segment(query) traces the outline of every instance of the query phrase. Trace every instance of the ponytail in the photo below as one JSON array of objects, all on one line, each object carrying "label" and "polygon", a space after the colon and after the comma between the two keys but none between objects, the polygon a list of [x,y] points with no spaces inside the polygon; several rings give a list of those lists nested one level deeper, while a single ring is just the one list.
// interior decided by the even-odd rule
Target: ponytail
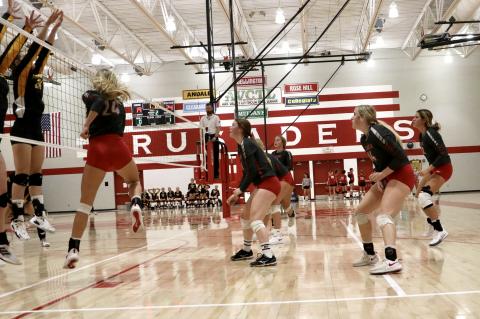
[{"label": "ponytail", "polygon": [[421,109],[417,110],[417,112],[421,119],[423,119],[425,122],[425,126],[428,128],[432,128],[438,131],[442,128],[441,127],[440,123],[436,122],[433,121],[433,115],[431,111],[427,109]]}]

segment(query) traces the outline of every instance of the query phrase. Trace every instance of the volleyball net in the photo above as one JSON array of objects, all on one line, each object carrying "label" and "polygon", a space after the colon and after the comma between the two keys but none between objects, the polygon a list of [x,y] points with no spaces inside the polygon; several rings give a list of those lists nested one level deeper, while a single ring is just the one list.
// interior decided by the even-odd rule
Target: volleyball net
[{"label": "volleyball net", "polygon": [[[14,141],[36,145],[46,146],[46,158],[60,159],[64,156],[78,158],[85,157],[88,141],[81,138],[80,134],[86,117],[86,109],[81,96],[91,88],[91,81],[96,72],[96,68],[85,64],[75,59],[57,47],[40,40],[35,35],[0,17],[0,24],[7,27],[1,42],[1,55],[9,48],[18,53],[17,61],[11,61],[14,66],[25,57],[29,49],[34,43],[49,49],[50,53],[43,73],[35,78],[39,86],[43,82],[43,99],[45,106],[41,121],[44,142],[14,136],[10,134],[16,118],[13,110],[14,96],[12,68],[5,70],[5,77],[9,85],[8,104],[5,117],[1,148],[8,164],[11,151],[10,141]],[[187,167],[204,166],[205,156],[202,133],[197,120],[182,116],[178,110],[178,103],[171,99],[157,99],[132,92],[132,100],[124,102],[127,116],[124,137],[127,144],[131,148],[137,163],[158,164]],[[23,36],[26,41],[12,41],[19,35]]]}]

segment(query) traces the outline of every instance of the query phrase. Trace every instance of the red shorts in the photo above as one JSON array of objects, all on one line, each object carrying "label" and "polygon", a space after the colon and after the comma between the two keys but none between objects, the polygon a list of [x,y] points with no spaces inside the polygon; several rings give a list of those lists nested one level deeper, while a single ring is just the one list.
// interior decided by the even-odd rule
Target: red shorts
[{"label": "red shorts", "polygon": [[281,190],[281,187],[279,179],[275,176],[273,176],[265,179],[259,184],[255,186],[259,189],[264,189],[269,191],[273,193],[277,196],[278,196]]},{"label": "red shorts", "polygon": [[123,140],[122,137],[116,134],[106,134],[90,138],[89,141],[86,163],[91,166],[102,170],[106,172],[115,171],[119,170],[127,165],[132,159],[132,154]]},{"label": "red shorts", "polygon": [[451,163],[447,163],[438,167],[434,167],[431,173],[434,174],[438,175],[444,178],[445,181],[448,181],[451,177],[453,173],[453,167]]},{"label": "red shorts", "polygon": [[415,181],[416,181],[413,169],[410,163],[401,168],[391,174],[385,178],[385,186],[391,179],[397,180],[403,183],[409,187],[411,191],[415,185]]},{"label": "red shorts", "polygon": [[293,187],[295,186],[295,185],[292,174],[290,173],[292,172],[289,172],[278,180],[283,181],[287,183]]}]

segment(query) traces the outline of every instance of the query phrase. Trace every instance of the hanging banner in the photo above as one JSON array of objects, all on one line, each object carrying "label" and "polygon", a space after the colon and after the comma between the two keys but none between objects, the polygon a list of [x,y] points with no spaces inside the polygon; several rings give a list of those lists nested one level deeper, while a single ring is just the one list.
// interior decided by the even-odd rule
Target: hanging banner
[{"label": "hanging banner", "polygon": [[[241,106],[255,106],[260,103],[263,98],[263,90],[260,88],[253,88],[249,89],[241,89],[237,91],[238,105]],[[282,104],[281,93],[281,89],[276,87],[272,92],[266,99],[266,104]],[[222,107],[232,107],[235,105],[234,98],[234,91],[228,91],[222,99],[220,103]],[[265,88],[265,92],[267,93],[272,89],[268,88]]]},{"label": "hanging banner", "polygon": [[[250,112],[254,109],[243,109],[238,111],[238,118],[242,118],[243,119],[247,117],[250,113],[250,115],[248,118],[248,119],[257,118],[264,118],[265,113],[263,107],[258,107],[251,115]],[[266,117],[268,117],[268,108],[266,111]]]},{"label": "hanging banner", "polygon": [[312,82],[313,83],[308,83],[290,84],[286,84],[284,87],[284,93],[286,94],[301,93],[306,93],[313,92],[317,93],[318,91],[318,83]]},{"label": "hanging banner", "polygon": [[262,86],[263,82],[266,86],[266,77],[258,76],[245,76],[237,82],[237,86],[243,87],[252,86]]},{"label": "hanging banner", "polygon": [[183,106],[183,112],[186,113],[205,113],[206,103],[204,102],[193,102],[189,103],[184,103]]},{"label": "hanging banner", "polygon": [[309,105],[310,104],[314,105],[318,105],[319,104],[318,97],[316,96],[303,96],[299,97],[285,97],[285,104],[287,107],[290,106]]},{"label": "hanging banner", "polygon": [[183,90],[183,100],[202,99],[208,99],[210,98],[209,93],[209,89],[199,89],[195,90]]}]

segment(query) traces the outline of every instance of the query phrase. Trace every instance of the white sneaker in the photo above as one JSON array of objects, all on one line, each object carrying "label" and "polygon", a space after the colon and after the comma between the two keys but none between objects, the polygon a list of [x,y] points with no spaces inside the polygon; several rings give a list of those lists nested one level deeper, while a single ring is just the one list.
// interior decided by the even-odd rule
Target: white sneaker
[{"label": "white sneaker", "polygon": [[79,252],[77,249],[73,248],[68,252],[68,253],[65,260],[64,267],[62,268],[68,269],[72,269],[76,267],[76,264],[79,260]]},{"label": "white sneaker", "polygon": [[143,228],[143,222],[142,211],[140,207],[141,206],[134,204],[136,205],[132,205],[130,212],[131,217],[132,221],[132,229],[135,233],[141,228]]},{"label": "white sneaker", "polygon": [[55,229],[50,223],[45,216],[45,214],[42,215],[44,216],[34,216],[30,219],[30,223],[38,228],[42,230],[47,231],[52,233],[55,232]]},{"label": "white sneaker", "polygon": [[24,221],[23,216],[19,216],[19,218],[11,222],[11,226],[16,236],[21,240],[28,240],[31,238],[30,237],[26,229],[26,227]]},{"label": "white sneaker", "polygon": [[9,246],[10,245],[0,245],[0,260],[1,260],[8,263],[16,265],[20,265],[22,264],[12,252]]},{"label": "white sneaker", "polygon": [[370,274],[375,275],[381,275],[389,273],[393,273],[398,272],[402,270],[402,266],[398,260],[393,261],[386,259],[383,260],[383,261],[377,264],[372,268],[369,270]]},{"label": "white sneaker", "polygon": [[448,232],[445,230],[441,231],[434,231],[434,234],[432,239],[430,243],[429,242],[429,246],[435,246],[439,244],[448,236]]},{"label": "white sneaker", "polygon": [[41,247],[46,248],[50,247],[50,243],[49,243],[44,239],[42,240],[41,241]]},{"label": "white sneaker", "polygon": [[275,245],[282,244],[283,242],[283,235],[281,233],[277,233],[270,237],[269,244],[271,245]]},{"label": "white sneaker", "polygon": [[373,255],[368,255],[364,250],[362,257],[357,261],[353,263],[353,267],[361,267],[365,266],[374,265],[379,261],[378,255],[377,254]]}]

